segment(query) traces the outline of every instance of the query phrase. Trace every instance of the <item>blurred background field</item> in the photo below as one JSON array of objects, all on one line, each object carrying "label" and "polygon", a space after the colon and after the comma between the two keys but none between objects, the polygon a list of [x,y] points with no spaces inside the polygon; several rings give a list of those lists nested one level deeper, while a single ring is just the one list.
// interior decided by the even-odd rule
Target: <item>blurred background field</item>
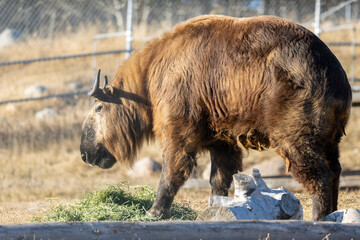
[{"label": "blurred background field", "polygon": [[[152,177],[136,178],[127,173],[127,169],[119,164],[108,170],[89,167],[81,161],[79,150],[81,125],[92,105],[92,100],[83,94],[66,97],[16,103],[0,104],[0,224],[28,222],[35,216],[44,213],[52,203],[64,202],[109,184],[114,184],[126,180],[132,185],[149,185],[156,188],[159,176],[155,173]],[[77,0],[40,0],[12,1],[0,0],[0,99],[0,103],[8,100],[39,97],[72,92],[84,92],[90,88],[94,74],[94,69],[99,68],[112,79],[117,69],[125,58],[126,53],[109,54],[96,56],[96,62],[93,56],[27,63],[12,64],[17,61],[89,53],[94,53],[94,37],[99,34],[127,31],[128,0],[81,1]],[[184,0],[169,1],[153,0],[132,0],[132,49],[141,48],[147,40],[159,36],[180,22],[202,14],[221,14],[239,17],[246,17],[260,15],[277,15],[300,23],[313,30],[315,14],[315,0],[296,1],[273,0],[214,0],[206,1]],[[342,64],[355,88],[360,86],[360,48],[356,44],[360,38],[360,1],[321,0],[321,39],[326,42]],[[341,162],[344,170],[360,170],[360,108],[354,108],[341,147]],[[197,211],[206,207],[209,190],[182,190],[177,197],[177,201],[188,203]],[[99,39],[96,42],[96,52],[126,49],[126,36]],[[251,151],[244,159],[245,168],[260,162],[279,157],[270,151],[260,153]],[[138,159],[149,156],[161,164],[161,151],[157,143],[149,143],[138,153]],[[352,202],[349,197],[359,196],[359,191],[351,192],[342,192],[340,203],[347,207],[358,207],[360,202]],[[200,176],[209,160],[208,154],[199,155],[199,164],[196,176]],[[305,193],[298,193],[300,198],[306,206],[306,211],[310,211],[310,199]],[[39,89],[33,93],[28,89]]]}]

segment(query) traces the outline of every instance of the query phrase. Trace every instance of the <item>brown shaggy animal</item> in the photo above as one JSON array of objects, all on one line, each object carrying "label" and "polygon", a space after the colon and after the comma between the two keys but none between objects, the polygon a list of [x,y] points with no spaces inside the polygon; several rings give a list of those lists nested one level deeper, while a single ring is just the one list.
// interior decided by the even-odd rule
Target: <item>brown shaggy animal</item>
[{"label": "brown shaggy animal", "polygon": [[130,165],[143,141],[155,138],[160,141],[163,152],[163,168],[156,198],[149,213],[166,218],[170,216],[170,208],[176,193],[188,178],[196,163],[196,155],[201,151],[211,151],[211,193],[217,195],[227,195],[234,174],[242,170],[242,150],[272,148],[284,158],[291,173],[313,197],[313,219],[322,221],[326,215],[337,209],[339,178],[341,167],[339,161],[339,144],[349,117],[351,105],[351,89],[344,71],[339,62],[326,45],[308,30],[298,24],[274,17],[237,18],[222,16],[201,16],[178,25],[170,32],[150,42],[141,50],[134,52],[120,68],[111,83],[99,89],[99,74],[91,94],[97,100],[84,123],[80,148],[84,162],[104,168],[109,168],[117,161]]}]

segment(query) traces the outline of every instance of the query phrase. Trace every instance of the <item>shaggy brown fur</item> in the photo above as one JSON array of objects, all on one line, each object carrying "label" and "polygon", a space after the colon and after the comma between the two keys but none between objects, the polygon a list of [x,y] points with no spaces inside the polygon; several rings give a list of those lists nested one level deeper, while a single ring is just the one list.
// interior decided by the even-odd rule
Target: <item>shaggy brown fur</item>
[{"label": "shaggy brown fur", "polygon": [[227,195],[233,174],[242,170],[242,149],[257,149],[274,148],[286,161],[290,172],[313,196],[313,216],[315,220],[320,220],[336,209],[340,170],[338,145],[349,117],[351,102],[351,91],[346,75],[339,62],[323,42],[308,30],[297,24],[276,17],[258,17],[241,19],[222,16],[201,16],[179,25],[172,31],[149,43],[143,49],[133,53],[118,71],[106,92],[114,99],[121,100],[121,104],[110,101],[98,101],[84,123],[81,150],[84,161],[106,168],[111,167],[115,158],[121,162],[131,163],[143,140],[155,138],[160,141],[163,152],[163,169],[156,199],[150,213],[168,218],[174,196],[187,179],[196,163],[196,153],[205,150],[211,151],[211,180],[212,194]]}]

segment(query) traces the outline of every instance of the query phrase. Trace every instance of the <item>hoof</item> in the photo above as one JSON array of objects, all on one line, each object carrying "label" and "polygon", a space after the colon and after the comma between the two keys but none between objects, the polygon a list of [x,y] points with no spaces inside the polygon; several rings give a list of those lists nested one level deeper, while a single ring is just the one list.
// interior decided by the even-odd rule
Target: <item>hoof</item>
[{"label": "hoof", "polygon": [[153,216],[158,217],[162,219],[169,219],[170,217],[170,211],[169,211],[162,209],[151,208],[146,214],[149,216]]}]

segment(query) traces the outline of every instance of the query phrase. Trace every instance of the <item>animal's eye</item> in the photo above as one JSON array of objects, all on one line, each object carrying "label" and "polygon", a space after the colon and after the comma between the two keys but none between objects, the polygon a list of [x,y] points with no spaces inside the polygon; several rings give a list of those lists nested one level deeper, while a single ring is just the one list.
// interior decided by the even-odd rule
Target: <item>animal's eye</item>
[{"label": "animal's eye", "polygon": [[100,112],[103,106],[101,105],[100,105],[95,108],[95,112],[98,113]]}]

